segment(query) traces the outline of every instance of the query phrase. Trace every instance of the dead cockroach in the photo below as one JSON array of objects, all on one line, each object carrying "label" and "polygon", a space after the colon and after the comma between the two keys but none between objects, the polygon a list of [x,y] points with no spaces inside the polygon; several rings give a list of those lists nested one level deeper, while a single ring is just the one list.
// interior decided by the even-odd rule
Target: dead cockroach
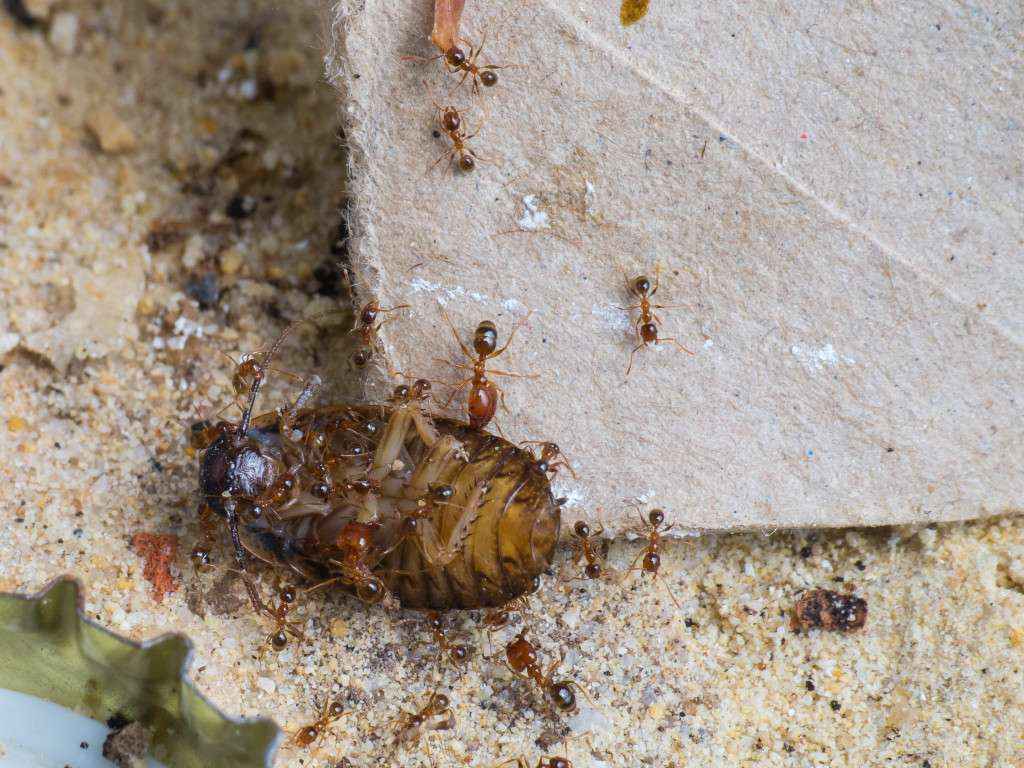
[{"label": "dead cockroach", "polygon": [[604,556],[607,549],[607,544],[602,537],[603,527],[599,525],[592,531],[589,525],[585,521],[579,520],[573,526],[573,538],[570,542],[573,552],[573,565],[578,565],[581,560],[587,562],[582,572],[587,579],[597,579],[602,576]]},{"label": "dead cockroach", "polygon": [[458,166],[461,171],[468,173],[475,169],[478,157],[475,152],[467,146],[467,142],[476,136],[476,132],[468,134],[466,128],[463,124],[463,119],[458,110],[453,106],[441,107],[435,104],[437,111],[437,118],[442,130],[452,142],[452,147],[448,152],[437,159],[431,167],[431,169],[447,157],[450,166],[453,159],[458,156]]},{"label": "dead cockroach", "polygon": [[432,731],[451,730],[455,725],[455,718],[451,706],[449,697],[445,694],[434,691],[430,695],[425,705],[417,711],[412,713],[406,712],[396,721],[393,731],[395,748],[402,744],[409,744],[417,742],[425,732]]},{"label": "dead cockroach", "polygon": [[380,329],[394,318],[389,318],[377,323],[378,317],[411,306],[407,304],[402,304],[387,308],[382,308],[377,300],[372,300],[363,305],[351,333],[359,336],[361,347],[354,352],[351,359],[354,365],[361,368],[368,363],[375,351],[379,351],[380,343],[378,336]]},{"label": "dead cockroach", "polygon": [[470,655],[470,650],[467,645],[460,643],[455,643],[448,639],[445,631],[444,620],[437,611],[429,611],[426,618],[428,626],[438,647],[439,659],[446,657],[456,666],[460,666],[466,663]]},{"label": "dead cockroach", "polygon": [[[674,524],[666,524],[664,511],[660,509],[652,509],[646,516],[640,515],[640,526],[633,529],[633,532],[647,539],[647,543],[643,550],[636,556],[626,574],[637,569],[637,560],[641,561],[639,569],[642,574],[650,575],[653,580],[658,580],[660,576],[659,571],[661,563],[660,550],[662,535],[674,527]],[[670,587],[664,583],[665,588],[676,607],[682,608]]]},{"label": "dead cockroach", "polygon": [[525,318],[514,326],[505,345],[497,349],[497,330],[495,324],[487,319],[478,325],[474,333],[472,351],[464,344],[448,315],[442,309],[441,313],[450,328],[464,355],[471,361],[469,365],[458,363],[452,364],[455,368],[472,372],[471,376],[457,384],[449,398],[448,403],[465,387],[469,386],[467,405],[470,426],[476,429],[481,429],[488,424],[495,415],[499,400],[504,404],[504,396],[500,388],[487,378],[487,374],[524,378],[536,378],[536,375],[517,374],[505,371],[486,370],[486,361],[502,354],[511,344],[519,327],[525,322]]},{"label": "dead cockroach", "polygon": [[293,735],[292,740],[295,745],[302,747],[308,747],[322,739],[331,724],[347,714],[339,701],[325,701],[322,711],[316,721],[301,728]]},{"label": "dead cockroach", "polygon": [[546,671],[542,671],[536,646],[527,639],[528,629],[523,629],[506,647],[507,666],[516,676],[528,679],[534,682],[548,700],[561,712],[573,712],[576,708],[576,698],[573,688],[584,690],[572,680],[555,680],[553,676],[564,660],[565,652],[561,652],[559,659],[551,664]]},{"label": "dead cockroach", "polygon": [[625,277],[627,292],[640,303],[620,308],[626,311],[640,310],[634,325],[638,342],[631,352],[627,368],[626,375],[630,373],[635,353],[646,346],[671,342],[687,354],[695,354],[673,337],[659,337],[658,324],[662,321],[652,310],[672,308],[668,305],[652,304],[651,299],[657,292],[660,280],[660,265],[656,267],[654,283],[644,274],[631,279]]},{"label": "dead cockroach", "polygon": [[257,398],[278,339],[254,370],[246,407],[238,423],[222,422],[210,431],[200,465],[201,512],[222,516],[254,607],[262,614],[263,605],[245,568],[249,556],[282,567],[318,587],[339,584],[369,602],[380,602],[393,595],[409,608],[483,608],[502,605],[535,588],[537,576],[550,565],[558,535],[561,512],[551,493],[549,480],[531,453],[472,425],[430,415],[427,405],[428,381],[400,387],[387,404],[303,407],[311,396],[309,385],[295,402],[262,415],[253,415]]}]

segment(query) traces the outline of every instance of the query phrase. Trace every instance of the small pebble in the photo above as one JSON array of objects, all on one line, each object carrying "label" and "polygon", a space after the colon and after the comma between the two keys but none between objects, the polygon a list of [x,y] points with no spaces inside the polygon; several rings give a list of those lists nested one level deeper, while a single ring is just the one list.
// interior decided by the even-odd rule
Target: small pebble
[{"label": "small pebble", "polygon": [[266,693],[271,694],[276,691],[276,684],[272,679],[265,677],[257,677],[257,686]]},{"label": "small pebble", "polygon": [[225,275],[233,275],[238,273],[243,264],[243,257],[237,248],[232,247],[222,252],[218,258],[219,265],[221,273]]},{"label": "small pebble", "polygon": [[77,45],[77,38],[79,23],[77,15],[70,12],[64,11],[56,14],[51,23],[48,38],[50,45],[62,54],[70,56],[75,52]]},{"label": "small pebble", "polygon": [[37,20],[43,21],[49,18],[53,9],[57,3],[57,0],[23,0],[22,4],[26,12],[32,17]]},{"label": "small pebble", "polygon": [[96,140],[104,153],[110,154],[127,153],[136,149],[137,143],[135,135],[123,120],[109,107],[100,107],[90,112],[86,118],[86,127]]}]

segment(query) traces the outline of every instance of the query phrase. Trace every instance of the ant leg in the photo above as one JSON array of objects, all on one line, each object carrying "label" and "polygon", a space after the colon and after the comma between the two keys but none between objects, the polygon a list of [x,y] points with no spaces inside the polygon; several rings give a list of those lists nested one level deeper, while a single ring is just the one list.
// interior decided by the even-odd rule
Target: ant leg
[{"label": "ant leg", "polygon": [[450,328],[456,340],[465,356],[471,360],[476,357],[475,353],[470,350],[464,343],[461,338],[451,319],[442,307],[440,309],[440,313]]},{"label": "ant leg", "polygon": [[630,373],[632,366],[635,353],[647,344],[642,343],[633,348],[630,355],[629,361],[625,376],[626,374],[627,378]]},{"label": "ant leg", "polygon": [[512,342],[517,332],[529,319],[534,310],[530,310],[525,317],[521,318],[514,326],[505,345],[491,354],[487,355],[487,358],[493,358],[498,356],[506,350]]},{"label": "ant leg", "polygon": [[511,377],[515,378],[536,379],[540,377],[539,374],[524,374],[505,371],[497,370],[487,369],[486,373],[489,375],[498,375]]},{"label": "ant leg", "polygon": [[653,297],[657,291],[660,284],[660,272],[661,266],[660,262],[656,264],[655,271],[655,283],[653,288],[648,295],[649,297]]},{"label": "ant leg", "polygon": [[682,606],[665,580],[665,579],[657,575],[654,578],[660,581],[675,605],[677,609],[682,610]]},{"label": "ant leg", "polygon": [[679,349],[693,356],[695,353],[681,344],[678,340],[673,337],[665,337],[663,338],[659,338],[655,343],[659,344],[667,342],[671,342],[675,344]]},{"label": "ant leg", "polygon": [[442,407],[447,409],[451,403],[455,398],[457,394],[463,390],[467,385],[471,383],[473,379],[470,378],[463,381],[456,387],[453,390],[451,394]]}]

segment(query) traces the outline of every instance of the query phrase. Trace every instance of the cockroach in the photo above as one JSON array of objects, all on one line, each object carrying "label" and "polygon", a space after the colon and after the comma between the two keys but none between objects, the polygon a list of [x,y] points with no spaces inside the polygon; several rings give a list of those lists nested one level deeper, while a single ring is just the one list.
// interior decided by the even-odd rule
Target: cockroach
[{"label": "cockroach", "polygon": [[555,680],[554,675],[564,660],[565,650],[561,651],[559,659],[551,664],[546,671],[542,671],[537,647],[527,638],[528,630],[524,628],[513,640],[506,645],[506,665],[516,676],[531,680],[557,710],[566,713],[576,711],[576,698],[573,688],[582,689],[577,682],[569,680]]},{"label": "cockroach", "polygon": [[476,136],[476,132],[468,134],[459,111],[453,106],[441,107],[435,104],[438,122],[442,130],[452,143],[451,149],[435,161],[431,168],[447,158],[450,167],[452,161],[458,156],[458,166],[460,170],[467,173],[474,170],[478,159],[476,153],[468,146],[467,142]]},{"label": "cockroach", "polygon": [[309,385],[293,403],[261,415],[253,414],[271,357],[280,346],[280,338],[255,368],[246,406],[238,422],[223,422],[204,432],[210,440],[200,460],[201,513],[223,517],[247,589],[258,613],[263,606],[245,566],[250,557],[282,567],[318,588],[339,584],[370,604],[394,598],[407,608],[484,608],[503,605],[535,588],[537,576],[550,565],[558,536],[561,509],[552,496],[549,481],[531,453],[470,424],[431,415],[427,405],[428,381],[400,387],[386,404],[306,406],[312,395]]},{"label": "cockroach", "polygon": [[352,363],[358,367],[364,367],[369,361],[375,352],[379,352],[380,344],[378,334],[382,327],[394,318],[383,319],[379,323],[377,318],[411,306],[407,304],[402,304],[387,308],[382,308],[377,300],[371,300],[363,305],[351,333],[358,336],[360,340],[360,347],[352,355]]},{"label": "cockroach", "polygon": [[342,717],[348,714],[339,701],[325,701],[322,711],[316,721],[301,728],[293,735],[292,740],[295,745],[302,747],[308,747],[322,739],[326,733],[329,726]]},{"label": "cockroach", "polygon": [[656,268],[653,286],[649,277],[641,275],[631,279],[626,277],[626,288],[630,296],[638,300],[637,304],[620,308],[626,311],[640,310],[634,325],[638,344],[631,350],[626,376],[630,373],[636,352],[649,345],[656,345],[671,342],[684,352],[691,355],[695,354],[673,337],[660,337],[658,324],[662,322],[653,309],[670,309],[670,305],[654,304],[650,301],[658,290],[660,279],[660,264]]},{"label": "cockroach", "polygon": [[504,394],[498,385],[488,379],[486,374],[523,378],[536,378],[535,374],[520,374],[504,371],[486,370],[486,362],[504,353],[511,344],[517,331],[526,318],[514,326],[505,345],[497,349],[498,330],[491,320],[482,321],[474,331],[472,351],[465,345],[447,314],[442,309],[441,314],[452,330],[453,335],[470,364],[456,363],[451,365],[460,370],[471,371],[472,375],[456,385],[448,400],[448,404],[464,388],[469,386],[467,405],[470,426],[480,430],[494,418],[499,401],[504,405]]},{"label": "cockroach", "polygon": [[573,552],[573,562],[575,566],[584,560],[586,564],[583,570],[584,577],[590,579],[598,579],[602,576],[603,568],[604,554],[599,554],[599,549],[607,549],[602,537],[603,527],[599,525],[594,530],[584,521],[580,520],[575,523],[573,529],[573,538],[570,542]]},{"label": "cockroach", "polygon": [[[640,561],[639,569],[642,575],[650,575],[653,580],[658,580],[660,576],[659,572],[661,563],[660,552],[662,535],[672,529],[675,524],[666,524],[664,511],[660,509],[651,509],[645,518],[641,513],[639,527],[634,527],[633,532],[647,539],[647,544],[634,559],[625,574],[637,569],[637,562]],[[665,588],[676,607],[681,609],[681,606],[668,584],[664,584]]]}]

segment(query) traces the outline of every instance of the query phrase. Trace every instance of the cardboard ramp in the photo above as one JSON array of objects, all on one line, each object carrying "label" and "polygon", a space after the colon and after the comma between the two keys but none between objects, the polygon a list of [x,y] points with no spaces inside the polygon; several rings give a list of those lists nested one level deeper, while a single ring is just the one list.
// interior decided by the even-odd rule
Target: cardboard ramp
[{"label": "cardboard ramp", "polygon": [[[637,519],[626,499],[661,506],[682,528],[722,529],[877,524],[968,518],[1018,510],[1024,498],[1024,167],[1024,94],[1019,83],[1021,6],[1004,1],[986,16],[948,2],[919,13],[899,4],[842,8],[818,1],[771,13],[719,3],[655,2],[640,23],[623,28],[618,8],[603,2],[472,2],[464,10],[461,36],[486,47],[477,62],[511,66],[478,95],[436,61],[403,61],[403,56],[433,57],[431,4],[342,0],[334,9],[327,69],[341,96],[351,154],[354,266],[364,296],[376,295],[384,306],[410,304],[380,332],[393,368],[434,379],[457,381],[465,375],[441,361],[466,362],[439,311],[445,309],[468,344],[479,320],[494,320],[502,342],[521,323],[510,350],[488,365],[538,378],[495,377],[508,402],[495,421],[510,440],[556,440],[577,474],[557,473],[568,517],[587,517],[619,531]],[[623,278],[659,271],[659,332],[680,342],[639,349],[626,375],[638,317]],[[449,169],[435,105],[457,107],[479,161],[471,174]]]}]

